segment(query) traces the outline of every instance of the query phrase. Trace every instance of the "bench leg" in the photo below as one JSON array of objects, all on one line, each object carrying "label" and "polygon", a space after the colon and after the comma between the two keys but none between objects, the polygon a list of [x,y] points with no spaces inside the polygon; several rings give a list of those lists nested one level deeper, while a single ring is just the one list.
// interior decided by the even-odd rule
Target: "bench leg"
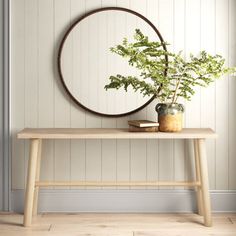
[{"label": "bench leg", "polygon": [[40,140],[38,139],[31,139],[30,142],[30,154],[28,164],[28,168],[27,179],[25,197],[24,214],[24,218],[23,225],[26,227],[31,225],[32,218],[33,202],[35,185],[36,169],[37,165],[37,161],[39,146]]},{"label": "bench leg", "polygon": [[[194,139],[194,150],[195,164],[196,180],[197,182],[201,182],[200,170],[199,155],[198,145],[197,140]],[[202,191],[200,186],[197,186],[196,189],[197,200],[198,212],[199,215],[203,215],[203,211],[202,196]]]},{"label": "bench leg", "polygon": [[[40,177],[40,173],[41,159],[42,145],[42,141],[40,138],[39,142],[38,153],[37,157],[37,161],[36,174],[35,181],[39,181]],[[35,187],[34,193],[33,208],[33,215],[37,215],[38,209],[38,201],[39,187],[37,187],[39,186]]]},{"label": "bench leg", "polygon": [[209,227],[212,226],[211,207],[210,197],[209,192],[209,185],[208,174],[207,161],[206,150],[205,139],[198,139],[197,141],[198,143],[199,159],[200,175],[201,181],[202,197],[203,209],[204,225]]}]

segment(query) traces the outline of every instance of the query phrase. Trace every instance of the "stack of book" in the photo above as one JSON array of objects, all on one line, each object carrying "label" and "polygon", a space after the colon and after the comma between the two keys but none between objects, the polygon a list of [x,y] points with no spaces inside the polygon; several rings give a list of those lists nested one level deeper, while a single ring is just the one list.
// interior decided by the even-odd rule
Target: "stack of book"
[{"label": "stack of book", "polygon": [[130,120],[129,122],[128,120],[129,127],[129,131],[132,132],[157,132],[158,130],[159,123],[157,122],[150,121],[148,120]]}]

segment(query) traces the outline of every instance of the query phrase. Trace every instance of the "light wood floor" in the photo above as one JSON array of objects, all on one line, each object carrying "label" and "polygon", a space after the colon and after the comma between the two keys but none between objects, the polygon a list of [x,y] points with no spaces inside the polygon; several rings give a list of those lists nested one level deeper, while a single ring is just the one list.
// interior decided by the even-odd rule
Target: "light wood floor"
[{"label": "light wood floor", "polygon": [[28,228],[22,227],[23,216],[18,214],[0,213],[0,236],[52,236],[118,236],[236,236],[236,214],[213,214],[213,227],[210,228],[202,226],[202,217],[194,214],[42,214],[34,218],[32,227]]}]

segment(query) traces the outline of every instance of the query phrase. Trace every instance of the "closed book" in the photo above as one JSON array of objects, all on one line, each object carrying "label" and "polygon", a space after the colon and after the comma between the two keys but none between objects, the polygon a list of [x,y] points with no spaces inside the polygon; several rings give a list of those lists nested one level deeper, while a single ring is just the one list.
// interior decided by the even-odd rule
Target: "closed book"
[{"label": "closed book", "polygon": [[130,125],[129,126],[129,131],[132,132],[158,132],[158,127],[138,127]]},{"label": "closed book", "polygon": [[158,127],[159,125],[159,123],[157,122],[146,120],[129,120],[128,123],[130,125],[138,127]]}]

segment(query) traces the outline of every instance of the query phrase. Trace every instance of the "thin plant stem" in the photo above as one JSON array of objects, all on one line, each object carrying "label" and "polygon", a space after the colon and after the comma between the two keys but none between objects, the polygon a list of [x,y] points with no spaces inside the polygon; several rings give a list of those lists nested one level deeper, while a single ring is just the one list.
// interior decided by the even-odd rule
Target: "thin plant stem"
[{"label": "thin plant stem", "polygon": [[176,84],[175,90],[172,100],[172,104],[176,102],[177,98],[177,96],[176,98],[177,92],[180,84],[180,80],[182,79],[179,78]]}]

